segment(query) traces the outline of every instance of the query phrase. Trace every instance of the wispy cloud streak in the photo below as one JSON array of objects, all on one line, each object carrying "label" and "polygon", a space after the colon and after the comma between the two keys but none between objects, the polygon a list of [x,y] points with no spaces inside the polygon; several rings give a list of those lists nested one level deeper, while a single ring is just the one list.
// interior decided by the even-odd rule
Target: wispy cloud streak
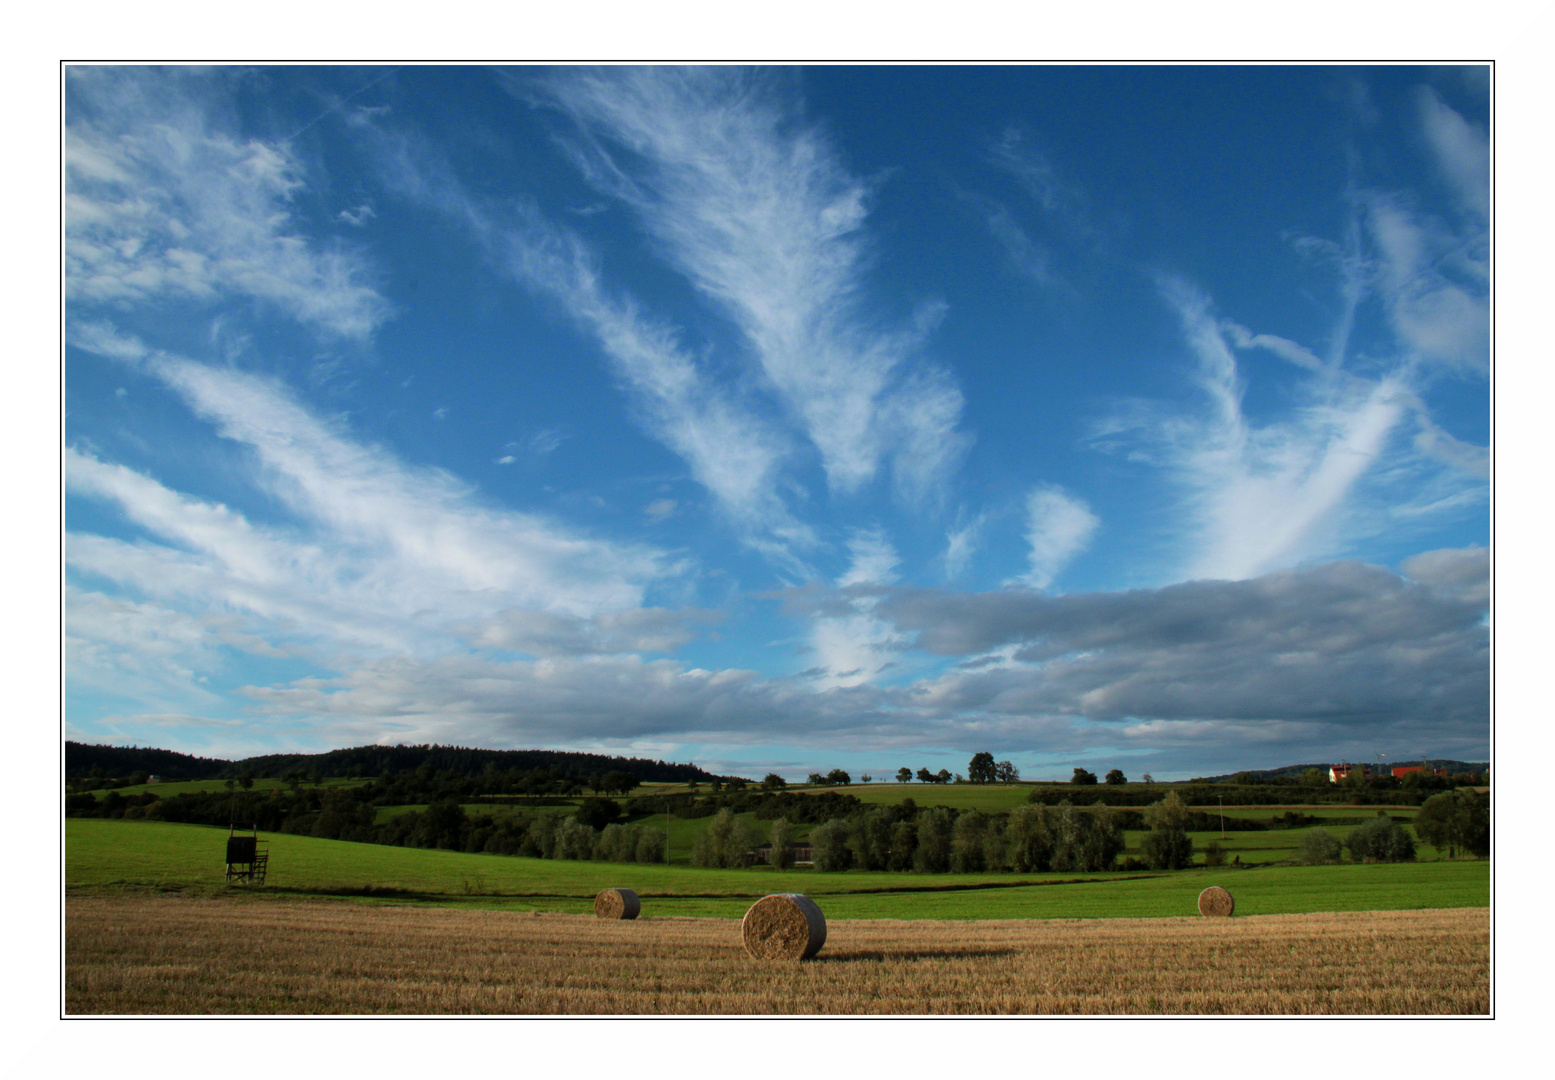
[{"label": "wispy cloud streak", "polygon": [[375,131],[386,180],[400,192],[457,219],[515,282],[554,300],[595,338],[630,394],[635,413],[647,432],[677,453],[740,531],[745,542],[801,579],[812,574],[801,555],[817,543],[813,532],[794,517],[780,497],[780,471],[793,449],[788,439],[762,416],[737,388],[722,384],[683,346],[676,328],[651,316],[630,296],[606,286],[596,257],[576,234],[544,218],[531,203],[498,209],[477,199],[449,171],[445,163],[404,136]]},{"label": "wispy cloud streak", "polygon": [[[326,649],[354,647],[436,650],[449,643],[447,624],[515,608],[577,619],[636,609],[650,583],[681,573],[680,564],[645,546],[606,542],[578,534],[540,516],[487,506],[471,488],[439,470],[406,466],[387,450],[355,441],[341,425],[317,417],[274,381],[147,351],[141,369],[165,383],[222,437],[247,447],[255,457],[254,486],[293,515],[289,525],[258,525],[232,508],[174,491],[147,475],[73,448],[65,453],[68,491],[113,506],[147,538],[131,541],[72,532],[67,543],[68,566],[168,603],[213,606],[258,619],[275,640],[306,640]],[[134,355],[136,342],[109,338],[100,326],[95,338],[111,340],[121,355]]]},{"label": "wispy cloud streak", "polygon": [[284,143],[245,136],[219,111],[224,75],[176,69],[71,67],[67,81],[65,244],[67,297],[79,305],[130,304],[175,300],[211,303],[233,296],[251,296],[314,328],[346,338],[364,338],[389,315],[390,307],[374,288],[369,263],[348,249],[309,242],[294,216],[291,201],[304,185],[305,167]]},{"label": "wispy cloud streak", "polygon": [[849,494],[869,482],[888,459],[899,490],[912,499],[935,493],[963,454],[969,440],[957,430],[963,401],[948,373],[925,363],[911,363],[937,313],[931,306],[909,325],[885,329],[867,314],[864,297],[867,256],[863,235],[868,187],[848,174],[823,133],[805,124],[797,106],[769,74],[737,69],[651,69],[569,72],[548,84],[554,98],[591,132],[628,151],[642,167],[627,167],[597,152],[592,173],[607,193],[629,200],[675,263],[700,290],[719,304],[742,331],[765,375],[818,449],[832,489]]}]

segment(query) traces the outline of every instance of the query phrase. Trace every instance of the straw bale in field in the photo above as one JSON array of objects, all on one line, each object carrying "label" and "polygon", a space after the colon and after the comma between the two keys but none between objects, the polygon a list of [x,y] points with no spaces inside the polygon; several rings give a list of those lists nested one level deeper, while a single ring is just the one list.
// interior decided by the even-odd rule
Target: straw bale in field
[{"label": "straw bale in field", "polygon": [[1231,894],[1224,888],[1217,886],[1211,886],[1202,891],[1198,899],[1198,908],[1202,916],[1231,916],[1234,911],[1235,903]]},{"label": "straw bale in field", "polygon": [[635,919],[640,912],[640,901],[634,890],[623,888],[611,888],[599,892],[595,898],[594,909],[596,917],[603,919]]},{"label": "straw bale in field", "polygon": [[814,957],[825,943],[827,930],[823,914],[813,901],[801,894],[773,894],[758,900],[747,912],[742,923],[742,934],[745,949],[752,957],[765,960],[772,959],[799,960]]}]

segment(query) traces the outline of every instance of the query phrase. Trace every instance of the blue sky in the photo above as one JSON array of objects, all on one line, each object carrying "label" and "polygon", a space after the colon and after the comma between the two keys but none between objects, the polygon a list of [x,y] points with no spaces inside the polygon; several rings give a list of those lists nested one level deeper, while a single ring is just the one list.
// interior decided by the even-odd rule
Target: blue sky
[{"label": "blue sky", "polygon": [[987,748],[1033,777],[1066,777],[1076,765],[1172,778],[1309,760],[1488,756],[1489,70],[1416,66],[1207,68],[70,68],[65,81],[66,735],[226,756],[399,741],[578,749],[685,760],[748,775],[950,767]]}]

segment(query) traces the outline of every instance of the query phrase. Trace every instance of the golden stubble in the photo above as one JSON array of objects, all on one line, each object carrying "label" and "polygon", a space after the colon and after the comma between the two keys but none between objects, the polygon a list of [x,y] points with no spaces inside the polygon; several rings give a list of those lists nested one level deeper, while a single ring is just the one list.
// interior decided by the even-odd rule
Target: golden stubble
[{"label": "golden stubble", "polygon": [[645,917],[630,923],[583,916],[358,905],[344,902],[247,902],[160,898],[69,898],[67,902],[65,1004],[69,1014],[817,1014],[1486,1014],[1490,1010],[1488,909],[1471,909],[1204,918],[974,921],[831,920],[823,952],[806,962],[758,962],[745,954],[738,920]]}]

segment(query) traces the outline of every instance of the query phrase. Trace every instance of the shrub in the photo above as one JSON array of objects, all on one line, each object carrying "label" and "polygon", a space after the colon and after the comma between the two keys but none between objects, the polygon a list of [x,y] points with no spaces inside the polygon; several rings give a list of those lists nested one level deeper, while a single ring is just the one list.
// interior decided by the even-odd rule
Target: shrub
[{"label": "shrub", "polygon": [[639,863],[661,863],[665,861],[666,837],[664,832],[656,828],[645,827],[639,832],[635,853],[635,861]]},{"label": "shrub", "polygon": [[968,810],[961,813],[954,822],[951,832],[950,869],[957,873],[977,873],[986,869],[983,846],[988,823],[986,816],[975,810]]},{"label": "shrub", "polygon": [[1098,803],[1088,815],[1089,828],[1082,841],[1081,869],[1087,871],[1113,870],[1116,859],[1125,846],[1121,830],[1117,825],[1115,816],[1105,803]]},{"label": "shrub", "polygon": [[849,844],[850,832],[849,823],[842,819],[831,819],[812,830],[811,837],[812,857],[815,870],[825,872],[838,872],[849,868],[852,854]]},{"label": "shrub", "polygon": [[751,851],[759,839],[751,825],[743,819],[737,817],[726,807],[717,812],[710,823],[698,836],[692,850],[692,862],[695,866],[718,868],[730,868],[748,866],[751,859]]},{"label": "shrub", "polygon": [[1051,867],[1054,842],[1048,807],[1040,805],[1021,807],[1011,811],[1005,834],[1007,856],[1010,867],[1019,872],[1048,871]]},{"label": "shrub", "polygon": [[1205,857],[1204,862],[1205,866],[1216,867],[1223,865],[1225,860],[1225,851],[1223,846],[1219,841],[1215,840],[1206,845],[1204,853]]},{"label": "shrub", "polygon": [[592,858],[596,837],[594,830],[574,818],[564,818],[556,828],[555,836],[554,859],[587,860]]},{"label": "shrub", "polygon": [[1142,852],[1145,864],[1152,870],[1181,869],[1192,865],[1193,845],[1191,838],[1183,830],[1169,827],[1159,827],[1152,829],[1143,841]]},{"label": "shrub", "polygon": [[1313,828],[1302,837],[1293,860],[1301,865],[1315,865],[1334,864],[1340,862],[1342,851],[1340,842],[1323,828]]},{"label": "shrub", "polygon": [[638,837],[636,828],[614,823],[605,826],[601,832],[595,845],[594,858],[599,861],[620,862],[629,862],[635,859]]},{"label": "shrub", "polygon": [[769,865],[776,869],[788,869],[793,866],[794,858],[792,843],[792,829],[785,818],[777,818],[772,822],[769,839],[770,843]]},{"label": "shrub", "polygon": [[949,810],[939,807],[921,811],[918,817],[916,843],[913,866],[918,872],[943,873],[949,870],[951,839],[953,820]]},{"label": "shrub", "polygon": [[622,812],[621,806],[613,800],[600,798],[586,801],[580,806],[575,815],[577,821],[595,831],[603,830],[607,825],[618,820]]},{"label": "shrub", "polygon": [[1488,798],[1478,793],[1467,791],[1449,791],[1432,797],[1424,802],[1414,820],[1415,830],[1422,840],[1439,849],[1446,849],[1449,858],[1456,857],[1460,848],[1482,858],[1490,854],[1490,814]]},{"label": "shrub", "polygon": [[1001,815],[989,817],[982,841],[982,849],[984,868],[989,871],[1004,871],[1009,870],[1006,819]]},{"label": "shrub", "polygon": [[899,820],[892,826],[887,869],[894,871],[910,871],[913,867],[917,841],[917,827],[914,820]]},{"label": "shrub", "polygon": [[1380,818],[1366,822],[1352,829],[1344,844],[1355,862],[1399,862],[1414,861],[1416,857],[1414,840],[1405,829],[1387,818]]},{"label": "shrub", "polygon": [[1103,803],[1093,812],[1082,811],[1065,800],[1050,821],[1052,841],[1051,868],[1056,871],[1089,872],[1111,869],[1123,846],[1121,834],[1110,811]]},{"label": "shrub", "polygon": [[890,810],[883,807],[876,807],[855,820],[849,841],[853,856],[853,865],[866,870],[883,870],[887,868],[893,822],[893,816]]}]

